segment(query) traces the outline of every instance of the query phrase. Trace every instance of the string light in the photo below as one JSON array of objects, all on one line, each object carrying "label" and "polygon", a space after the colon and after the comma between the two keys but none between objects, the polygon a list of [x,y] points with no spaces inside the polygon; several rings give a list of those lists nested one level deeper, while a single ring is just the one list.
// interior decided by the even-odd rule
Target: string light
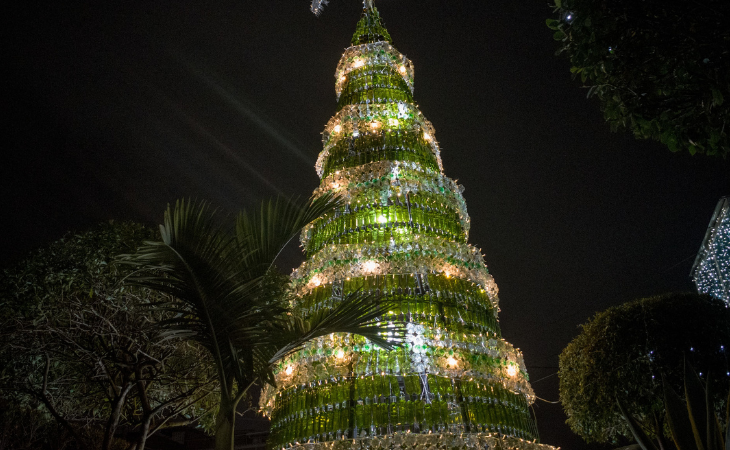
[{"label": "string light", "polygon": [[698,292],[711,295],[722,300],[730,307],[730,197],[725,197],[719,200],[700,249],[695,260],[691,273],[697,288]]}]

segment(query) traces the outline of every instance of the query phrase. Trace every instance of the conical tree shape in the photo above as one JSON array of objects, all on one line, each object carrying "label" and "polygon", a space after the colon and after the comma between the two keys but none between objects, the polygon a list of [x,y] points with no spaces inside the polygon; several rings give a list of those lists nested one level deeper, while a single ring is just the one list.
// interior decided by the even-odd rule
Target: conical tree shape
[{"label": "conical tree shape", "polygon": [[382,321],[387,323],[406,322],[409,332],[407,344],[399,350],[387,352],[361,338],[336,334],[311,344],[275,369],[277,387],[264,389],[260,403],[273,422],[269,445],[273,449],[312,445],[311,450],[350,449],[353,444],[376,448],[414,447],[426,444],[462,448],[546,449],[551,447],[536,443],[538,431],[527,407],[534,401],[521,353],[502,339],[497,318],[498,306],[497,287],[486,268],[479,250],[467,244],[470,221],[459,184],[444,175],[434,128],[413,103],[413,68],[411,62],[393,47],[376,8],[366,7],[349,47],[342,56],[335,75],[339,109],[323,130],[323,149],[315,166],[322,181],[314,196],[334,191],[346,197],[347,205],[333,215],[320,217],[307,227],[300,238],[308,258],[292,275],[302,315],[332,308],[349,293],[362,289],[398,304]]}]

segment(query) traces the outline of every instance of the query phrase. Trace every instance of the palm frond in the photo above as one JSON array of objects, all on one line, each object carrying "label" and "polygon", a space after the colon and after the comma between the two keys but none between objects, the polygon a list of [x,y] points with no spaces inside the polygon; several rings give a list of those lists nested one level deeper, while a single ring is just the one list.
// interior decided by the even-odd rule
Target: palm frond
[{"label": "palm frond", "polygon": [[252,213],[244,211],[237,216],[236,227],[236,237],[241,249],[249,251],[249,256],[245,260],[247,266],[251,271],[251,276],[262,276],[268,271],[280,252],[292,238],[298,235],[304,226],[321,217],[330,214],[343,205],[343,200],[333,194],[326,194],[317,198],[303,202],[296,198],[292,199],[278,198],[263,202],[260,209]]},{"label": "palm frond", "polygon": [[128,278],[129,283],[166,293],[178,299],[183,304],[187,314],[182,312],[175,318],[160,323],[173,336],[190,336],[211,352],[221,373],[234,374],[240,384],[244,382],[235,345],[231,341],[229,332],[274,319],[278,310],[270,305],[264,298],[259,277],[246,277],[241,275],[248,272],[245,259],[249,256],[217,219],[217,213],[206,202],[194,202],[181,200],[165,212],[164,224],[160,227],[162,242],[150,242],[138,249],[136,254],[122,256],[122,262],[135,266],[139,271]]},{"label": "palm frond", "polygon": [[332,310],[325,310],[314,314],[305,320],[296,316],[288,316],[278,325],[282,331],[270,337],[269,343],[279,348],[269,356],[269,365],[300,349],[307,341],[334,333],[347,333],[361,335],[384,349],[389,350],[399,346],[404,339],[406,331],[405,325],[399,322],[389,324],[383,322],[379,319],[393,308],[393,304],[386,302],[381,302],[373,295],[364,294],[360,292],[347,294],[344,300]]}]

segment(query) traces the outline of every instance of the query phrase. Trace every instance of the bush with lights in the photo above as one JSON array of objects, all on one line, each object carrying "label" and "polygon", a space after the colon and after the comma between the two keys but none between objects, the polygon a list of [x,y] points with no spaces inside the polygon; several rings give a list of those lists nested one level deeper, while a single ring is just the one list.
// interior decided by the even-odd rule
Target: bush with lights
[{"label": "bush with lights", "polygon": [[622,436],[632,438],[632,434],[619,409],[617,400],[625,407],[650,437],[663,431],[664,412],[662,378],[676,391],[683,391],[685,361],[697,370],[703,378],[709,371],[715,380],[716,404],[721,408],[725,405],[730,385],[730,368],[728,360],[730,344],[730,309],[720,300],[706,295],[688,294],[671,294],[632,301],[599,313],[582,327],[582,331],[560,354],[560,399],[572,430],[589,442],[617,442]]}]

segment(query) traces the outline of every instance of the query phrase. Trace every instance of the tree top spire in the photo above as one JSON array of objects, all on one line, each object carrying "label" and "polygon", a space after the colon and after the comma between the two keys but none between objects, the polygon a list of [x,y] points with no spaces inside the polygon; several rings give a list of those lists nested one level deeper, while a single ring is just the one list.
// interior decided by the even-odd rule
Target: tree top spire
[{"label": "tree top spire", "polygon": [[371,43],[381,41],[386,41],[392,44],[391,38],[388,32],[385,28],[381,20],[378,10],[373,5],[371,0],[363,0],[363,12],[351,41],[351,45],[357,45]]}]

